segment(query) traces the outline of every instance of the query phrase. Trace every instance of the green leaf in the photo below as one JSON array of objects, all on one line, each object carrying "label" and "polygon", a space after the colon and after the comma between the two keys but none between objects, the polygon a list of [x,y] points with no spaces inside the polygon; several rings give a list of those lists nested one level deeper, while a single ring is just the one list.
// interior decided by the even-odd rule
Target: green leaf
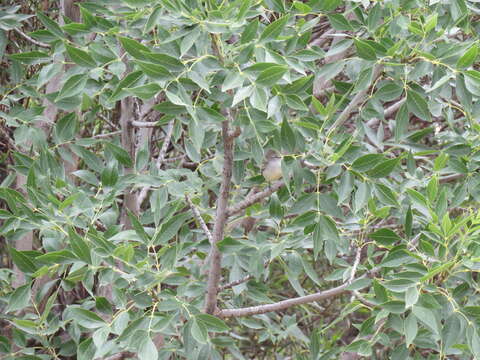
[{"label": "green leaf", "polygon": [[72,247],[72,249],[75,255],[80,259],[89,264],[92,264],[92,260],[90,252],[90,248],[88,244],[71,228],[68,230],[69,236],[69,240]]},{"label": "green leaf", "polygon": [[191,332],[192,335],[195,340],[200,343],[203,344],[207,343],[208,339],[208,331],[206,325],[202,322],[200,320],[199,322],[195,316],[192,321]]},{"label": "green leaf", "polygon": [[385,228],[377,230],[373,233],[370,234],[369,237],[382,246],[391,247],[397,242],[401,242],[402,238],[398,236],[395,232],[390,229],[386,228]]},{"label": "green leaf", "polygon": [[443,349],[447,350],[448,349],[457,344],[462,334],[462,323],[455,312],[446,319],[444,324],[442,328],[442,341]]},{"label": "green leaf", "polygon": [[8,57],[19,62],[27,64],[36,64],[51,61],[51,59],[50,55],[40,51],[32,51],[30,52],[25,52],[14,54],[13,54],[8,55]]},{"label": "green leaf", "polygon": [[424,120],[431,120],[430,112],[426,101],[420,94],[412,90],[407,90],[407,105],[409,110],[418,117]]},{"label": "green leaf", "polygon": [[258,85],[268,87],[275,85],[283,76],[288,70],[288,68],[284,66],[280,65],[274,65],[262,71],[257,78],[255,82]]},{"label": "green leaf", "polygon": [[[116,101],[120,100],[120,99],[125,96],[122,96],[122,90],[126,88],[130,88],[135,87],[136,84],[140,83],[141,79],[144,77],[144,73],[141,71],[134,71],[136,72],[129,73],[125,78],[120,81],[115,90],[112,94],[109,100],[110,101]],[[128,92],[124,91],[125,95]]]},{"label": "green leaf", "polygon": [[465,82],[465,86],[468,90],[469,91],[476,96],[480,96],[480,72],[475,70],[464,71]]},{"label": "green leaf", "polygon": [[207,314],[199,314],[195,316],[196,320],[201,322],[207,327],[208,331],[215,332],[224,332],[230,330],[230,328],[226,325],[224,321],[217,317]]},{"label": "green leaf", "polygon": [[9,251],[10,249],[10,254],[14,263],[22,272],[27,273],[34,273],[37,269],[37,267],[30,257],[23,251],[18,251],[10,246]]},{"label": "green leaf", "polygon": [[404,328],[405,336],[406,346],[409,347],[417,336],[418,328],[416,317],[411,313],[405,320],[404,324]]},{"label": "green leaf", "polygon": [[355,39],[354,42],[356,48],[357,54],[360,58],[367,60],[372,61],[376,60],[377,58],[375,50],[371,45],[364,41],[363,40]]},{"label": "green leaf", "polygon": [[130,220],[135,231],[142,241],[146,244],[148,244],[150,239],[144,228],[140,222],[137,218],[131,211],[127,210],[127,213]]},{"label": "green leaf", "polygon": [[282,122],[281,129],[281,133],[282,147],[287,151],[291,153],[295,152],[296,145],[296,141],[295,134],[288,121],[286,119]]},{"label": "green leaf", "polygon": [[92,338],[87,338],[80,343],[77,349],[77,360],[88,360],[94,358],[96,349]]},{"label": "green leaf", "polygon": [[8,305],[5,310],[6,313],[15,311],[23,309],[27,307],[31,299],[31,284],[26,284],[28,285],[21,286],[14,290],[11,294],[8,300]]},{"label": "green leaf", "polygon": [[72,61],[79,65],[84,67],[93,68],[97,66],[95,61],[88,52],[79,49],[71,46],[67,44],[65,44],[66,49],[68,54]]},{"label": "green leaf", "polygon": [[38,256],[34,259],[39,262],[50,265],[57,264],[70,264],[78,261],[78,258],[70,251],[64,249],[64,250],[55,251],[51,251],[43,255]]},{"label": "green leaf", "polygon": [[73,139],[77,131],[78,127],[78,123],[76,117],[76,113],[72,112],[64,116],[58,120],[55,124],[55,135],[60,143]]},{"label": "green leaf", "polygon": [[245,80],[244,76],[242,76],[239,72],[235,71],[231,71],[226,76],[222,85],[221,91],[224,92],[242,86]]},{"label": "green leaf", "polygon": [[107,165],[103,171],[101,173],[101,181],[103,186],[107,187],[111,187],[115,185],[117,183],[118,179],[118,170],[116,164],[116,162],[111,162],[111,163]]},{"label": "green leaf", "polygon": [[367,154],[356,159],[352,164],[352,169],[357,171],[364,172],[365,172],[373,168],[379,164],[379,162],[383,161],[385,158],[382,154]]},{"label": "green leaf", "polygon": [[242,45],[243,44],[247,43],[255,39],[257,32],[259,24],[259,23],[258,19],[256,19],[252,21],[247,25],[242,33],[240,41]]},{"label": "green leaf", "polygon": [[248,97],[252,94],[254,88],[250,85],[239,89],[240,90],[237,90],[234,96],[232,103],[232,107],[234,106]]},{"label": "green leaf", "polygon": [[135,61],[134,61],[141,69],[145,74],[154,79],[159,80],[166,80],[172,78],[172,74],[164,67],[161,65],[151,63],[137,60]]},{"label": "green leaf", "polygon": [[37,17],[48,30],[53,34],[59,38],[65,38],[65,35],[59,25],[41,12],[37,12]]},{"label": "green leaf", "polygon": [[378,197],[380,201],[387,205],[398,206],[399,206],[397,199],[397,195],[394,193],[392,189],[385,185],[381,184],[376,184],[375,187],[376,192]]},{"label": "green leaf", "polygon": [[456,64],[457,68],[466,68],[472,66],[475,62],[478,55],[478,46],[477,44],[473,44],[459,59]]},{"label": "green leaf", "polygon": [[152,244],[163,244],[169,241],[172,237],[176,235],[185,222],[191,216],[187,213],[181,213],[174,216],[166,222],[162,224],[160,229],[155,235],[152,240]]},{"label": "green leaf", "polygon": [[144,100],[147,100],[153,97],[159,93],[162,89],[158,84],[154,83],[149,83],[147,84],[131,88],[126,88],[125,90]]},{"label": "green leaf", "polygon": [[286,25],[289,19],[289,15],[287,15],[273,22],[266,27],[262,33],[259,39],[260,42],[266,42],[271,41],[277,39]]},{"label": "green leaf", "polygon": [[119,36],[119,39],[122,46],[127,53],[135,58],[140,59],[146,59],[145,52],[149,54],[150,50],[147,46],[146,46],[142,44],[135,40],[125,37],[123,37]]},{"label": "green leaf", "polygon": [[349,21],[341,14],[333,14],[327,16],[329,20],[330,23],[335,30],[346,31],[351,31],[354,29],[353,28]]},{"label": "green leaf", "polygon": [[383,101],[392,101],[398,98],[403,92],[403,87],[400,86],[394,82],[390,81],[380,88],[375,94],[376,97]]},{"label": "green leaf", "polygon": [[426,327],[433,331],[433,333],[437,335],[440,333],[437,320],[433,311],[427,308],[419,306],[413,306],[412,311],[412,312],[419,321],[423,323]]},{"label": "green leaf", "polygon": [[86,85],[87,80],[87,76],[84,74],[78,74],[74,75],[67,79],[59,93],[54,101],[58,101],[67,98],[72,97],[81,93],[84,89]]},{"label": "green leaf", "polygon": [[316,260],[318,253],[320,253],[323,244],[330,242],[331,243],[338,243],[340,240],[339,233],[335,223],[330,217],[323,215],[319,218],[318,224],[316,224],[313,236],[314,246],[314,256]]},{"label": "green leaf", "polygon": [[128,152],[124,149],[120,147],[109,142],[105,142],[106,148],[110,151],[111,151],[116,160],[126,167],[132,167],[133,163],[131,158]]},{"label": "green leaf", "polygon": [[368,175],[374,178],[380,178],[387,177],[397,166],[400,163],[401,159],[399,158],[394,158],[396,159],[391,159],[384,161],[377,165],[371,170],[368,173]]},{"label": "green leaf", "polygon": [[302,111],[308,111],[309,109],[300,97],[296,95],[288,95],[285,97],[287,105],[288,106],[292,109]]},{"label": "green leaf", "polygon": [[406,104],[405,103],[401,105],[401,106],[397,112],[395,120],[395,127],[394,131],[395,137],[395,141],[400,141],[398,140],[402,139],[408,128],[409,122],[409,114],[408,109]]},{"label": "green leaf", "polygon": [[169,55],[158,53],[153,53],[147,52],[149,53],[143,53],[149,61],[151,63],[153,63],[159,65],[163,67],[169,71],[178,72],[184,70],[185,66],[184,65],[181,61],[176,58]]},{"label": "green leaf", "polygon": [[314,259],[318,259],[318,254],[322,251],[324,242],[324,237],[322,232],[322,228],[320,223],[316,223],[313,234],[313,243],[314,255]]},{"label": "green leaf", "polygon": [[69,306],[68,310],[78,324],[88,329],[95,329],[107,325],[103,319],[93,312],[76,306]]},{"label": "green leaf", "polygon": [[430,32],[432,30],[436,27],[438,19],[438,15],[439,14],[435,13],[433,14],[432,14],[426,19],[424,27],[426,33]]},{"label": "green leaf", "polygon": [[417,303],[418,299],[420,294],[418,288],[415,286],[411,287],[409,287],[405,293],[405,305],[407,308],[411,307]]},{"label": "green leaf", "polygon": [[266,112],[267,110],[267,95],[264,89],[257,87],[255,87],[252,95],[250,98],[250,102],[253,107],[261,111]]},{"label": "green leaf", "polygon": [[158,351],[155,345],[146,331],[140,330],[133,335],[138,339],[138,343],[137,347],[138,351],[138,356],[140,360],[158,360]]}]

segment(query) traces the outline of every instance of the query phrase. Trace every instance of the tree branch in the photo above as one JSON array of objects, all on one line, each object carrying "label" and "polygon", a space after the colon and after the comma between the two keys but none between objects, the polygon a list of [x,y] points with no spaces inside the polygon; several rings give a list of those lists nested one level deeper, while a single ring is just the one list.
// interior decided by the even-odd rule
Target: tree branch
[{"label": "tree branch", "polygon": [[104,360],[121,360],[133,358],[136,355],[133,353],[128,351],[124,351],[104,358]]},{"label": "tree branch", "polygon": [[216,313],[216,315],[223,318],[232,317],[239,317],[248,316],[267,313],[267,312],[278,311],[289,308],[293,306],[299,305],[331,298],[347,292],[346,288],[350,285],[347,282],[339,286],[325,291],[321,291],[314,294],[290,299],[271,304],[261,305],[243,308],[233,309],[225,309]]},{"label": "tree branch", "polygon": [[[358,105],[363,101],[369,89],[366,88],[355,95],[348,105],[345,108],[336,120],[332,126],[330,131],[328,135],[335,129],[343,125],[343,124],[350,116],[352,112],[358,109]],[[381,72],[383,67],[377,63],[373,70],[373,81],[377,78]]]},{"label": "tree branch", "polygon": [[349,280],[337,287],[327,290],[318,292],[314,294],[294,298],[274,303],[243,308],[221,310],[215,313],[215,315],[223,318],[232,317],[239,317],[248,316],[267,313],[268,312],[278,311],[289,308],[293,306],[305,304],[330,298],[337,296],[349,291],[347,288],[352,282],[373,274],[379,271],[379,268],[375,268],[355,279]]},{"label": "tree branch", "polygon": [[222,182],[220,188],[220,193],[217,202],[216,214],[212,237],[212,243],[209,255],[210,263],[207,285],[207,291],[205,303],[205,312],[209,314],[215,313],[217,306],[217,300],[218,284],[220,279],[221,267],[221,255],[217,247],[217,243],[223,239],[225,225],[228,217],[227,212],[227,208],[232,174],[233,162],[233,153],[234,137],[229,130],[229,120],[222,121],[222,132],[224,147],[224,160],[222,176]]},{"label": "tree branch", "polygon": [[34,39],[29,36],[23,32],[19,29],[17,28],[12,29],[17,33],[23,37],[27,40],[35,45],[46,48],[50,48],[51,47],[50,45]]},{"label": "tree branch", "polygon": [[[172,133],[173,135],[174,122],[173,120],[169,122],[163,144],[156,161],[156,166],[159,171],[165,159],[166,152],[170,144]],[[146,186],[140,190],[137,200],[137,204],[138,208],[140,208],[148,193],[150,186]]]},{"label": "tree branch", "polygon": [[159,127],[158,122],[148,121],[133,121],[132,120],[131,125],[135,127],[146,128],[150,128]]},{"label": "tree branch", "polygon": [[195,218],[202,228],[210,243],[211,244],[213,244],[213,238],[211,233],[203,219],[199,211],[188,196],[189,195],[185,195],[185,198],[194,215]]},{"label": "tree branch", "polygon": [[240,212],[250,206],[256,203],[269,196],[278,190],[285,185],[284,180],[279,180],[264,190],[260,192],[256,193],[233,206],[228,208],[227,213],[228,217],[236,214]]},{"label": "tree branch", "polygon": [[250,280],[254,278],[254,276],[250,274],[242,278],[231,282],[223,285],[218,288],[219,291],[225,290],[241,284]]}]

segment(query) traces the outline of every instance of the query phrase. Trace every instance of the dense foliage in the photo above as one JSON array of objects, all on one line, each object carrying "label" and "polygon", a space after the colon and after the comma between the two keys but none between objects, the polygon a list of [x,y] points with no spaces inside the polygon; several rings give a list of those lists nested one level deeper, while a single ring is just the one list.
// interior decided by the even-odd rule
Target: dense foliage
[{"label": "dense foliage", "polygon": [[[0,358],[5,359],[357,359],[480,359],[480,302],[478,276],[480,253],[480,139],[479,2],[475,0],[307,0],[114,0],[90,2],[44,0],[40,2],[3,2],[0,11],[0,151]],[[270,183],[260,174],[266,150],[275,149],[282,157],[283,179]]]}]

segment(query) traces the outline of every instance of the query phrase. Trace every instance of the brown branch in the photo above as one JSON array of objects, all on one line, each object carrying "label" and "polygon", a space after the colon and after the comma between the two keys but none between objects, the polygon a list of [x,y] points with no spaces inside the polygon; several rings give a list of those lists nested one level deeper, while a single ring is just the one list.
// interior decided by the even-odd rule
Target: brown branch
[{"label": "brown branch", "polygon": [[231,282],[223,285],[218,288],[218,291],[222,291],[223,290],[228,289],[241,284],[250,280],[254,278],[254,277],[255,276],[250,274],[242,278]]},{"label": "brown branch", "polygon": [[458,173],[460,174],[454,174],[442,177],[439,179],[439,183],[444,184],[442,183],[447,183],[452,182],[459,179],[464,177],[465,175],[466,174],[462,174]]},{"label": "brown branch", "polygon": [[[332,126],[329,134],[335,129],[340,127],[350,117],[351,113],[358,109],[358,105],[363,101],[369,89],[367,88],[356,94],[350,102],[341,113]],[[379,76],[381,72],[383,67],[377,63],[373,70],[373,81]]]},{"label": "brown branch", "polygon": [[104,360],[122,360],[132,358],[135,356],[135,353],[130,352],[128,351],[124,351],[104,358]]},{"label": "brown branch", "polygon": [[[254,278],[254,277],[255,276],[250,274],[240,279],[230,282],[219,287],[219,291],[225,290],[241,284],[250,280]],[[270,263],[268,260],[264,265],[264,268],[267,268]]]},{"label": "brown branch", "polygon": [[347,288],[352,282],[374,274],[379,271],[379,268],[374,268],[363,275],[351,281],[350,280],[337,287],[327,290],[318,292],[314,294],[294,298],[274,303],[243,308],[221,310],[215,313],[215,315],[223,318],[232,317],[241,317],[262,314],[269,312],[284,310],[293,306],[305,304],[322,300],[338,296],[350,291]]},{"label": "brown branch", "polygon": [[167,127],[166,133],[163,144],[157,159],[156,164],[157,169],[160,169],[162,164],[163,164],[166,153],[171,141],[171,138],[173,133],[174,125],[174,120],[170,121]]},{"label": "brown branch", "polygon": [[388,118],[396,113],[401,106],[403,105],[406,100],[406,98],[403,98],[401,99],[387,108],[384,112],[384,117],[387,118]]},{"label": "brown branch", "polygon": [[[406,98],[402,98],[384,110],[384,118],[386,119],[390,117],[396,113],[401,106],[406,100]],[[373,118],[367,122],[367,126],[371,127],[376,125],[381,121],[377,118]]]},{"label": "brown branch", "polygon": [[205,303],[205,312],[209,314],[215,313],[217,306],[217,300],[218,284],[220,279],[221,267],[221,255],[216,244],[223,239],[224,231],[228,216],[227,213],[227,208],[229,196],[233,164],[233,152],[234,138],[230,132],[229,127],[229,120],[222,121],[222,132],[224,148],[224,160],[220,193],[217,202],[216,214],[212,237],[212,243],[209,255],[210,263],[207,285],[207,291]]},{"label": "brown branch", "polygon": [[[174,122],[173,120],[169,122],[164,140],[163,144],[156,161],[156,167],[160,170],[165,158],[166,152],[170,144],[174,126]],[[141,190],[138,196],[137,201],[137,206],[140,208],[147,195],[149,190],[150,190],[150,186],[144,186]]]},{"label": "brown branch", "polygon": [[189,195],[185,195],[185,198],[194,215],[195,218],[202,228],[210,243],[211,244],[213,244],[213,238],[211,233],[203,219],[199,211],[188,196]]},{"label": "brown branch", "polygon": [[46,48],[50,48],[51,47],[50,45],[34,39],[29,36],[23,32],[19,29],[17,28],[12,29],[17,33],[23,37],[27,40],[35,45]]},{"label": "brown branch", "polygon": [[236,214],[240,212],[250,206],[256,203],[269,196],[278,190],[285,185],[284,180],[279,180],[264,190],[260,192],[256,193],[233,206],[228,208],[227,213],[228,217]]},{"label": "brown branch", "polygon": [[268,312],[278,311],[289,308],[293,306],[319,301],[337,296],[347,292],[346,288],[350,285],[348,282],[336,287],[325,291],[321,291],[314,294],[303,296],[282,301],[276,303],[235,309],[225,309],[216,313],[216,315],[223,318],[232,317],[239,317],[248,316],[267,313]]},{"label": "brown branch", "polygon": [[120,131],[116,131],[109,133],[99,134],[91,136],[91,139],[94,139],[105,138],[121,134],[123,132],[119,130]]}]

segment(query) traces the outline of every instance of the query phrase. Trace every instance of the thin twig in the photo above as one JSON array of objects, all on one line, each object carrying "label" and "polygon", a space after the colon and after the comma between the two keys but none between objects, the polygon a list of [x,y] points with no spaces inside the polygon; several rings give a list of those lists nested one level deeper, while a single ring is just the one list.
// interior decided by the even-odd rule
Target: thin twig
[{"label": "thin twig", "polygon": [[250,274],[240,279],[230,282],[219,287],[218,290],[220,291],[231,288],[235,286],[239,285],[250,280],[254,278],[254,277],[255,276]]},{"label": "thin twig", "polygon": [[128,351],[124,351],[104,358],[104,360],[123,360],[128,358],[132,358],[136,355],[133,353]]},{"label": "thin twig", "polygon": [[110,133],[100,134],[94,135],[90,138],[94,139],[105,138],[121,134],[122,132],[120,129],[119,131],[115,131]]},{"label": "thin twig", "polygon": [[334,31],[336,30],[330,29],[326,31],[320,36],[311,41],[309,44],[310,47],[317,46],[321,47],[324,44],[330,39],[327,38],[331,37],[332,34],[336,32]]},{"label": "thin twig", "polygon": [[185,195],[185,198],[194,215],[195,218],[202,228],[210,243],[211,244],[213,244],[213,240],[212,235],[206,224],[201,216],[200,212],[199,211],[188,196],[189,195]]},{"label": "thin twig", "polygon": [[264,190],[260,192],[254,194],[248,197],[242,201],[231,207],[227,211],[227,216],[231,216],[236,214],[240,212],[250,206],[256,203],[269,196],[278,190],[285,185],[284,180],[279,180]]},{"label": "thin twig", "polygon": [[50,45],[34,39],[29,36],[23,32],[19,29],[17,28],[12,29],[27,40],[36,45],[42,47],[47,48],[51,48],[51,46]]},{"label": "thin twig", "polygon": [[[390,106],[384,111],[384,118],[386,119],[394,115],[403,104],[406,100],[406,98],[401,99]],[[371,127],[377,125],[380,121],[380,119],[376,118],[372,118],[367,122],[367,126]]]},{"label": "thin twig", "polygon": [[355,258],[354,262],[348,282],[350,284],[352,283],[355,277],[358,266],[360,262],[361,256],[361,252],[362,248],[359,246],[357,249]]},{"label": "thin twig", "polygon": [[156,164],[157,169],[161,170],[160,169],[164,161],[165,155],[170,145],[171,139],[173,133],[174,125],[174,120],[170,121],[167,127],[166,133],[163,144],[157,159]]},{"label": "thin twig", "polygon": [[[160,170],[164,160],[166,152],[170,144],[171,139],[173,132],[174,124],[173,120],[169,122],[164,140],[163,144],[156,161],[156,167]],[[144,186],[141,190],[137,198],[137,204],[139,208],[145,199],[151,187],[149,186]]]},{"label": "thin twig", "polygon": [[158,122],[148,121],[133,121],[132,120],[131,125],[135,127],[146,128],[152,128],[157,127],[159,126]]},{"label": "thin twig", "polygon": [[466,175],[464,174],[458,173],[460,174],[454,174],[442,177],[439,179],[439,183],[444,184],[442,183],[447,183],[452,182],[459,179],[464,177]]},{"label": "thin twig", "polygon": [[[251,275],[244,276],[244,277],[234,281],[228,283],[218,287],[219,291],[220,291],[231,288],[235,286],[239,285],[252,279],[255,277],[254,275],[250,274]],[[264,265],[264,268],[267,268],[270,263],[268,260]]]}]

